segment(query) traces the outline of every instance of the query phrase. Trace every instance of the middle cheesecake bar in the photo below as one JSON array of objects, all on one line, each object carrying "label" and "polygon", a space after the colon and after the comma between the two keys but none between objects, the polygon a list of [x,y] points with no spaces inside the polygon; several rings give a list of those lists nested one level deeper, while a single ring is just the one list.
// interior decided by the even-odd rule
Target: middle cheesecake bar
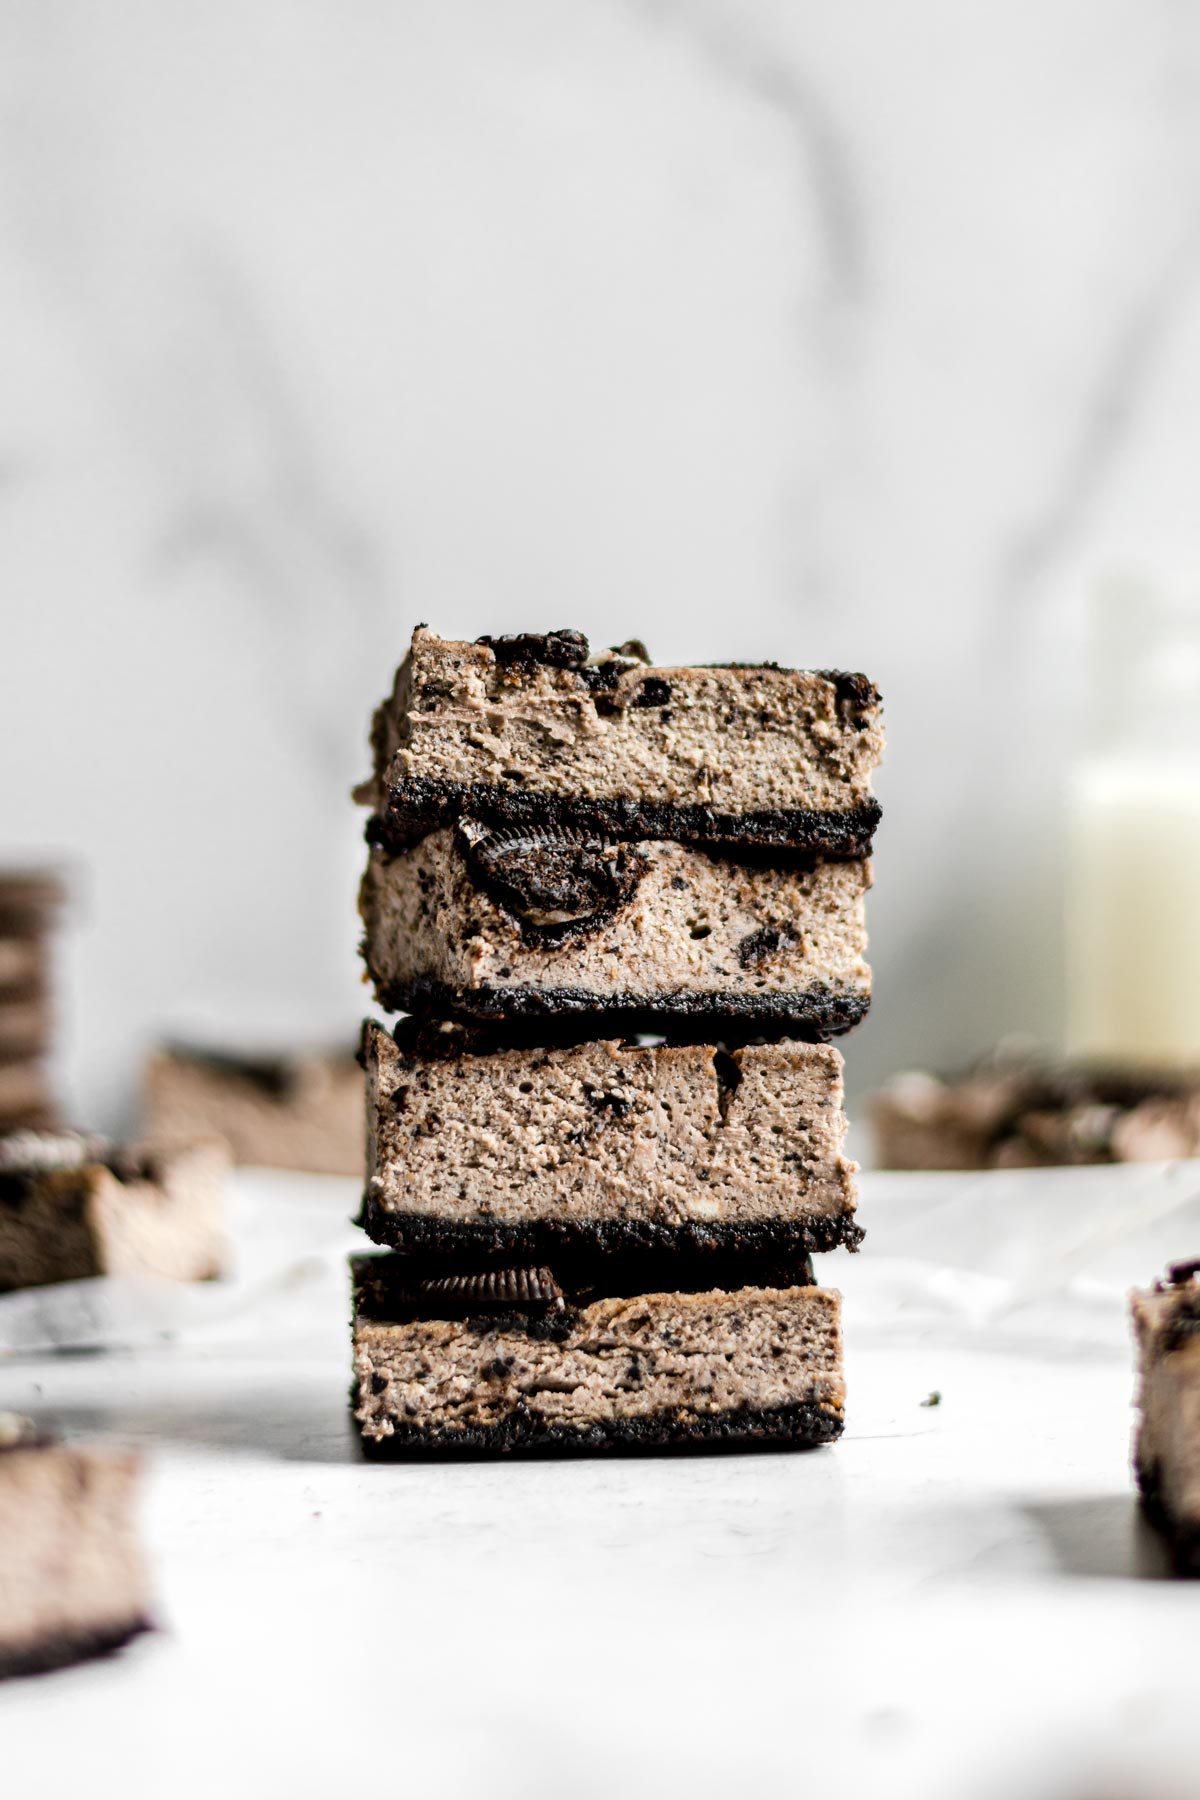
[{"label": "middle cheesecake bar", "polygon": [[363,1058],[367,1074],[368,1174],[361,1224],[379,1244],[426,1254],[539,1261],[560,1255],[684,1249],[771,1258],[859,1245],[853,1163],[843,1156],[842,1059],[833,1047],[792,1041],[746,1047],[730,1054],[708,1045],[638,1045],[610,1039],[548,1048],[515,1046],[478,1027],[404,1021],[392,1035],[372,1021],[364,1027]]},{"label": "middle cheesecake bar", "polygon": [[587,1021],[596,1036],[606,1031],[662,1031],[668,1021],[673,1037],[770,1033],[818,1040],[848,1030],[866,1014],[870,999],[864,904],[871,878],[869,862],[825,860],[796,853],[772,852],[773,864],[742,850],[737,858],[671,841],[616,844],[584,835],[497,830],[466,818],[395,854],[373,849],[361,889],[365,960],[383,1008],[491,1020],[569,1018]]}]

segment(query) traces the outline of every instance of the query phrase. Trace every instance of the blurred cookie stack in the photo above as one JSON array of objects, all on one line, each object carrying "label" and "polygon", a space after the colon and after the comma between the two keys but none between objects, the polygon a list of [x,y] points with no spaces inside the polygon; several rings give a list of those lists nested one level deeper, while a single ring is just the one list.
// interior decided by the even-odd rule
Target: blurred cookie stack
[{"label": "blurred cookie stack", "polygon": [[0,1133],[21,1126],[51,1126],[57,1121],[58,1109],[50,1064],[55,1035],[52,956],[53,935],[66,894],[60,878],[46,871],[0,870]]},{"label": "blurred cookie stack", "polygon": [[50,1066],[56,1039],[52,935],[68,895],[60,876],[40,870],[0,871],[0,1292],[105,1276],[155,1276],[194,1281],[219,1275],[224,1265],[223,1184],[228,1158],[222,1146],[211,1141],[145,1139],[116,1145],[95,1134],[63,1129]]},{"label": "blurred cookie stack", "polygon": [[383,1456],[430,1450],[647,1447],[725,1442],[812,1445],[838,1436],[844,1418],[839,1295],[814,1284],[810,1253],[858,1245],[853,1166],[843,1158],[842,1058],[825,1040],[854,1026],[870,1004],[863,914],[878,807],[869,784],[883,746],[879,696],[864,676],[753,665],[656,669],[636,641],[593,657],[577,631],[453,643],[420,629],[373,726],[374,771],[357,796],[372,808],[362,898],[365,960],[382,1008],[411,1014],[394,1032],[365,1027],[368,1174],[361,1224],[389,1253],[355,1259],[355,1405],[365,1450]]},{"label": "blurred cookie stack", "polygon": [[116,1146],[99,1137],[78,1132],[19,1129],[0,1135],[0,1292],[100,1277],[158,1277],[191,1282],[220,1276],[226,1263],[222,1197],[228,1161],[225,1147],[211,1139],[167,1145],[144,1142]]}]

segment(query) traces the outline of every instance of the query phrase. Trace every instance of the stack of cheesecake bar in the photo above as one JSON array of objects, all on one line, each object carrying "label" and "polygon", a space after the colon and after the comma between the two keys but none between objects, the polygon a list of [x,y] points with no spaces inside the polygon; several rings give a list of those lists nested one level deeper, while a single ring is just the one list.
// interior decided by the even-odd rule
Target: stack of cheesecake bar
[{"label": "stack of cheesecake bar", "polygon": [[47,1061],[54,1039],[51,956],[52,932],[66,895],[60,878],[46,871],[0,871],[0,1132],[20,1126],[43,1126],[55,1123],[57,1108]]},{"label": "stack of cheesecake bar", "polygon": [[843,1408],[839,1296],[814,1285],[809,1253],[858,1244],[852,1164],[843,1159],[841,1056],[824,1041],[856,1024],[869,1006],[863,907],[877,810],[869,782],[882,748],[879,694],[862,676],[753,666],[654,668],[636,641],[596,657],[576,631],[452,643],[420,629],[373,726],[374,773],[358,794],[372,809],[362,901],[366,962],[382,1008],[409,1014],[393,1032],[365,1026],[368,1174],[361,1224],[390,1253],[355,1259],[355,1413],[371,1454],[738,1442],[821,1443],[840,1434]]}]

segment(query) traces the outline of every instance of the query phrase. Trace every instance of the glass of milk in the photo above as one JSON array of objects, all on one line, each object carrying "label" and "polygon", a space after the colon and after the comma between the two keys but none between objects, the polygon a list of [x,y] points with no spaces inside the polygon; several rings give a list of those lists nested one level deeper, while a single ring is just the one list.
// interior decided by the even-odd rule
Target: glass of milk
[{"label": "glass of milk", "polygon": [[1127,580],[1110,583],[1096,599],[1091,743],[1068,780],[1066,831],[1067,1049],[1088,1060],[1161,1068],[1200,1067],[1200,573],[1192,590],[1173,593]]}]

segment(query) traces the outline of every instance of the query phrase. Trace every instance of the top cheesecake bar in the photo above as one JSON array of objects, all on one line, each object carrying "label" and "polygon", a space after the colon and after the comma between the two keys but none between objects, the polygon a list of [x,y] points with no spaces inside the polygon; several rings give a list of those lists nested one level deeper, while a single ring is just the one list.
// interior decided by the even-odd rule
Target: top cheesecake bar
[{"label": "top cheesecake bar", "polygon": [[372,728],[374,771],[355,796],[374,811],[368,835],[383,850],[399,851],[465,814],[492,826],[568,827],[619,840],[674,840],[687,843],[797,850],[835,858],[867,856],[881,811],[869,785],[883,746],[880,696],[863,674],[783,669],[771,664],[657,669],[637,641],[592,657],[586,637],[572,630],[479,639],[475,644],[441,639],[421,625]]}]

